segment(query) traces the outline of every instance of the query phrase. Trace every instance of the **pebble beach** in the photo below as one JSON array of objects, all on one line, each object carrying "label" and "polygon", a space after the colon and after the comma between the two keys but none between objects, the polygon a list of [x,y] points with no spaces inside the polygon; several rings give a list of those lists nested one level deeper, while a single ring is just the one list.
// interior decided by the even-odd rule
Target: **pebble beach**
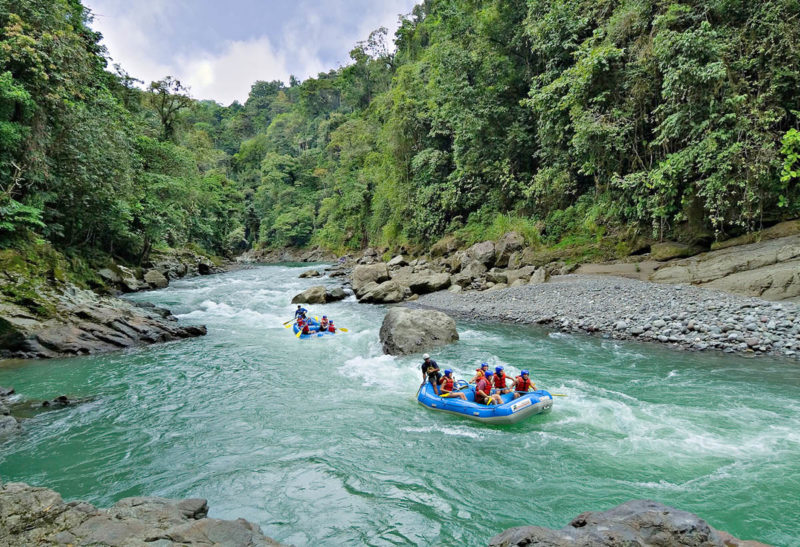
[{"label": "pebble beach", "polygon": [[552,278],[549,282],[480,292],[455,293],[442,291],[422,296],[414,305],[432,309],[469,319],[545,325],[566,332],[581,332],[616,339],[636,340],[666,344],[677,349],[778,356],[800,361],[800,305],[790,302],[773,302],[687,285],[669,285],[609,276],[563,275]]}]

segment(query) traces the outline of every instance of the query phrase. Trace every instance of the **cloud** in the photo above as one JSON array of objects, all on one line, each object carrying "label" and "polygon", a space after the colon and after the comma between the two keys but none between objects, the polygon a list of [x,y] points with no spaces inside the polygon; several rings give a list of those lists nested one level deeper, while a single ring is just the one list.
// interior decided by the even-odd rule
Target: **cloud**
[{"label": "cloud", "polygon": [[147,83],[171,75],[190,88],[192,96],[228,104],[235,100],[244,101],[253,83],[258,80],[288,80],[290,75],[305,79],[349,62],[348,54],[358,41],[365,40],[372,30],[384,25],[393,33],[397,26],[397,14],[409,12],[415,0],[297,0],[293,3],[265,3],[261,0],[234,0],[227,5],[198,3],[185,0],[84,0],[96,15],[93,27],[104,35],[104,42],[114,62],[119,62],[126,71]]},{"label": "cloud", "polygon": [[[252,85],[257,80],[278,80],[287,81],[292,70],[285,50],[275,51],[267,37],[261,37],[255,40],[229,42],[221,52],[215,55],[205,53],[195,57],[182,58],[175,68],[176,76],[190,87],[192,96],[203,99],[212,99],[227,105],[236,100],[243,101],[247,96]],[[305,74],[316,73],[324,69],[320,60],[313,56],[301,54],[299,59],[293,59],[293,68]]]}]

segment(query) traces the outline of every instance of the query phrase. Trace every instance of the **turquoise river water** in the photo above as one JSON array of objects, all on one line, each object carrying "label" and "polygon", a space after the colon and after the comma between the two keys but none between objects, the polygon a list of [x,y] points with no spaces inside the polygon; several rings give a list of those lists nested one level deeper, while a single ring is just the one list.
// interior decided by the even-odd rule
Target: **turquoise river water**
[{"label": "turquoise river water", "polygon": [[706,353],[696,354],[590,337],[555,334],[539,328],[459,322],[460,342],[433,353],[439,363],[467,379],[479,361],[530,369],[537,386],[558,394],[552,412],[512,426],[489,426],[427,410],[416,403],[420,358],[382,356],[377,334],[386,308],[348,301],[310,308],[317,314],[327,313],[350,333],[311,340],[297,340],[281,323],[292,317],[291,296],[318,281],[296,278],[306,266],[260,266],[227,274],[174,282],[169,288],[134,296],[170,307],[182,322],[208,325],[206,337],[100,356],[0,365],[0,385],[12,385],[29,399],[64,395],[96,397],[88,404],[42,414],[26,422],[24,433],[0,445],[0,475],[4,481],[20,481],[56,489],[67,499],[84,499],[102,507],[131,495],[208,498],[214,518],[245,518],[259,524],[267,535],[295,545],[481,545],[507,527],[529,524],[560,528],[584,510],[604,510],[631,499],[648,498],[696,513],[715,526],[739,537],[779,545],[800,545],[800,368],[789,362]]}]

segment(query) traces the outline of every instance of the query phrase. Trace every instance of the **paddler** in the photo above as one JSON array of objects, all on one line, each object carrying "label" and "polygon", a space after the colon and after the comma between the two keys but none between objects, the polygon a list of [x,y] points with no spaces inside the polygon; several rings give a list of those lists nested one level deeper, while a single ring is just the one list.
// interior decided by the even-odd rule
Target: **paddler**
[{"label": "paddler", "polygon": [[319,331],[322,332],[327,332],[329,329],[329,321],[326,315],[323,315],[319,325]]},{"label": "paddler", "polygon": [[306,318],[306,314],[308,310],[304,308],[299,304],[298,303],[297,309],[295,312],[295,318],[296,320],[300,319],[304,319]]},{"label": "paddler", "polygon": [[520,375],[515,378],[515,390],[514,397],[515,399],[520,397],[522,393],[526,393],[531,390],[535,390],[536,388],[535,384],[530,380],[528,370],[524,369],[520,371]]},{"label": "paddler", "polygon": [[488,363],[482,362],[480,367],[476,369],[476,375],[471,379],[469,383],[476,383],[480,378],[485,377],[486,373],[489,369]]},{"label": "paddler", "polygon": [[455,397],[466,401],[466,396],[462,393],[454,390],[454,386],[455,382],[452,369],[445,369],[444,375],[440,380],[440,397]]},{"label": "paddler", "polygon": [[498,390],[500,394],[512,393],[513,389],[507,387],[507,380],[511,379],[505,375],[503,366],[496,366],[495,369],[495,373],[493,377],[493,386]]},{"label": "paddler", "polygon": [[297,323],[298,328],[300,332],[304,335],[306,335],[311,334],[308,323],[302,318],[298,318]]},{"label": "paddler", "polygon": [[423,362],[421,366],[423,385],[426,380],[432,384],[434,392],[438,397],[439,394],[439,383],[441,376],[440,370],[438,365],[435,361],[431,359],[430,355],[426,353],[423,356]]},{"label": "paddler", "polygon": [[492,371],[488,370],[482,378],[478,379],[475,389],[475,401],[480,404],[484,404],[488,405],[493,403],[498,404],[502,404],[502,400],[498,394],[492,394],[491,380],[493,375]]}]

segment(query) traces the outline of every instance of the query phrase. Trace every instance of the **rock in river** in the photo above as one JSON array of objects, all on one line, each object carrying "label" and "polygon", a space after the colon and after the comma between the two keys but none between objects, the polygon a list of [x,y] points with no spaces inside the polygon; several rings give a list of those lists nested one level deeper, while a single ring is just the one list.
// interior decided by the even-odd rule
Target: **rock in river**
[{"label": "rock in river", "polygon": [[766,547],[756,542],[739,540],[724,532],[717,531],[696,515],[647,500],[633,500],[604,512],[584,512],[563,528],[556,530],[535,526],[518,527],[507,530],[490,539],[489,547],[504,547],[538,545],[545,545],[550,547],[599,546],[613,547],[658,545],[663,546],[703,547]]},{"label": "rock in river", "polygon": [[347,296],[343,289],[339,288],[335,288],[329,291],[323,286],[313,286],[292,298],[292,304],[304,303],[309,304],[321,304],[338,301],[343,299]]},{"label": "rock in river", "polygon": [[427,310],[400,308],[393,308],[387,313],[380,330],[380,339],[384,353],[395,355],[402,355],[420,352],[452,343],[459,339],[454,320],[442,312]]},{"label": "rock in river", "polygon": [[22,483],[0,484],[0,545],[156,545],[160,546],[185,545],[275,546],[281,545],[263,534],[258,526],[243,519],[232,521],[207,518],[208,506],[205,499],[172,500],[163,498],[135,497],[122,499],[109,509],[98,509],[86,502],[76,501],[65,503],[57,492],[44,488],[32,487]]},{"label": "rock in river", "polygon": [[352,277],[352,287],[359,299],[364,291],[365,287],[371,283],[375,283],[379,284],[390,279],[389,271],[385,262],[371,265],[359,265],[353,270]]}]

